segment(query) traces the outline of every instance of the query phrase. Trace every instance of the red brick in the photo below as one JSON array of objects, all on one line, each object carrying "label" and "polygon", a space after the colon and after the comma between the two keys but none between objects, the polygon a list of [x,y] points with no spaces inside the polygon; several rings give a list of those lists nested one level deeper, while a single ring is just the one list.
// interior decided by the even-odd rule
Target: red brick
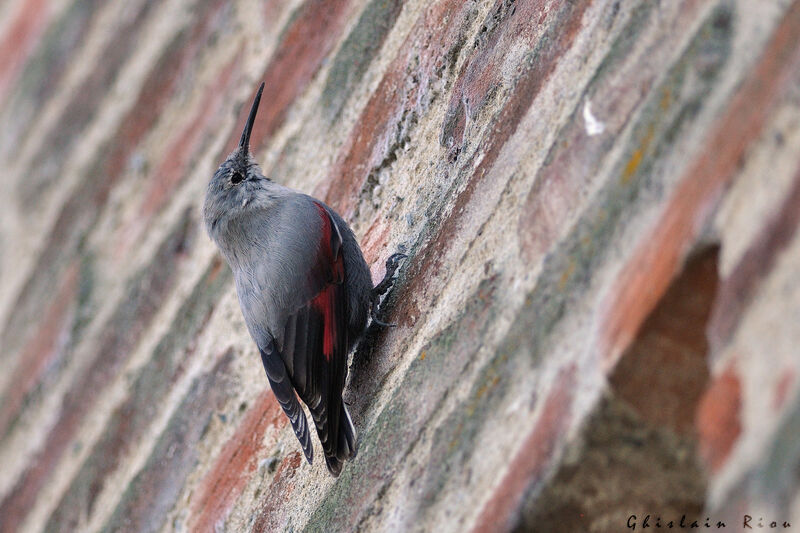
[{"label": "red brick", "polygon": [[398,124],[402,127],[403,118],[412,114],[420,114],[424,109],[424,102],[432,97],[431,93],[439,71],[447,65],[446,55],[455,42],[464,38],[459,36],[471,6],[467,3],[447,0],[432,3],[415,23],[362,112],[329,173],[328,178],[315,192],[315,196],[324,198],[326,202],[346,216],[351,214],[369,174],[386,158],[391,156],[393,137],[397,135]]},{"label": "red brick", "polygon": [[43,449],[39,450],[13,488],[0,503],[0,515],[4,518],[0,524],[0,532],[15,531],[31,508],[40,491],[68,449],[76,432],[87,415],[91,411],[103,390],[117,377],[117,373],[132,352],[140,336],[149,325],[173,284],[179,270],[178,259],[182,257],[190,231],[194,229],[195,222],[186,216],[174,231],[169,235],[144,273],[129,289],[128,297],[123,299],[120,306],[104,328],[99,346],[86,370],[72,383],[60,406],[60,414],[55,425],[48,433]]},{"label": "red brick", "polygon": [[[391,221],[384,217],[377,217],[366,231],[361,241],[360,245],[367,264],[372,266],[373,269],[382,269],[384,265],[378,259],[385,254],[388,258],[389,253],[384,253],[387,240],[391,232]],[[381,279],[383,270],[379,272],[373,272],[373,279]]]},{"label": "red brick", "polygon": [[4,142],[0,148],[0,157],[7,158],[15,156],[23,145],[34,126],[39,123],[36,119],[38,114],[46,108],[45,103],[51,99],[57,90],[61,89],[60,83],[69,66],[73,63],[84,38],[88,33],[102,0],[86,0],[82,2],[74,2],[63,10],[57,19],[49,20],[49,26],[36,40],[36,45],[27,58],[23,70],[15,75],[15,86],[9,86],[5,101],[1,101],[4,126]]},{"label": "red brick", "polygon": [[764,279],[773,268],[781,252],[792,242],[800,225],[800,170],[794,178],[793,188],[787,193],[781,206],[772,212],[762,228],[742,257],[721,285],[719,298],[715,304],[711,323],[709,329],[709,335],[715,352],[721,351],[735,330],[744,311]]},{"label": "red brick", "polygon": [[639,246],[620,274],[609,304],[605,323],[602,327],[607,366],[613,366],[617,358],[630,343],[643,321],[661,297],[680,266],[681,260],[696,238],[711,212],[710,208],[736,173],[748,148],[761,134],[770,112],[783,92],[791,88],[791,76],[800,70],[800,1],[795,1],[790,7],[756,65],[740,86],[727,108],[703,143],[704,148],[683,177],[650,234],[641,240]]},{"label": "red brick", "polygon": [[520,448],[520,452],[511,460],[507,472],[482,510],[473,529],[477,533],[510,530],[516,523],[518,511],[523,503],[526,493],[535,485],[541,483],[558,452],[558,447],[570,422],[570,412],[573,400],[576,368],[572,366],[561,372],[544,402],[537,422]]},{"label": "red brick", "polygon": [[198,19],[190,29],[185,29],[167,46],[158,62],[148,74],[135,103],[121,123],[120,130],[115,134],[113,147],[104,167],[109,176],[116,176],[122,173],[132,153],[152,128],[173,95],[181,78],[191,72],[211,39],[215,29],[213,22],[225,5],[222,0],[205,0],[193,10]]},{"label": "red brick", "polygon": [[[439,272],[441,261],[456,240],[455,236],[469,228],[475,229],[476,220],[465,224],[470,205],[481,198],[482,187],[491,186],[492,168],[504,144],[511,137],[537,95],[549,78],[565,50],[569,48],[581,26],[582,15],[590,3],[584,2],[577,5],[566,1],[555,9],[552,40],[548,38],[547,45],[542,47],[536,60],[521,74],[513,91],[497,116],[487,129],[491,134],[479,141],[483,147],[480,163],[473,169],[472,161],[465,162],[464,168],[471,173],[466,186],[456,199],[452,208],[433,239],[427,242],[409,265],[406,276],[409,281],[405,289],[409,293],[430,300],[426,287],[434,285]],[[411,317],[411,306],[416,305],[410,297],[398,303],[397,316]],[[406,318],[404,325],[409,325],[410,318]]]},{"label": "red brick", "polygon": [[778,411],[784,407],[790,393],[796,381],[796,373],[791,369],[787,369],[783,371],[774,388],[772,406],[774,410]]},{"label": "red brick", "polygon": [[79,527],[82,518],[93,515],[98,496],[107,485],[108,478],[123,464],[129,455],[142,441],[158,412],[164,408],[164,402],[186,371],[194,357],[197,336],[207,325],[215,307],[220,293],[230,285],[230,270],[219,276],[223,259],[216,257],[176,313],[168,330],[161,338],[147,361],[132,379],[127,397],[113,412],[106,422],[103,433],[94,444],[49,518],[45,529],[49,531],[55,529],[72,531]]},{"label": "red brick", "polygon": [[208,472],[200,482],[197,489],[198,496],[192,498],[192,517],[189,526],[192,531],[209,531],[214,529],[215,523],[226,515],[257,467],[264,452],[263,437],[269,427],[282,428],[288,421],[271,391],[265,390],[255,401],[245,414],[235,433],[223,446]]},{"label": "red brick", "polygon": [[0,435],[4,434],[13,418],[17,415],[26,397],[38,384],[47,367],[55,363],[63,354],[62,337],[71,327],[75,309],[78,284],[78,266],[74,263],[67,271],[61,286],[48,308],[43,314],[43,319],[38,329],[22,350],[8,388],[0,405]]},{"label": "red brick", "polygon": [[112,189],[122,176],[131,156],[162,113],[177,87],[178,82],[192,66],[199,52],[203,50],[214,29],[211,23],[226,3],[221,0],[208,0],[194,11],[200,20],[192,29],[180,34],[165,50],[161,58],[148,75],[134,105],[122,120],[119,128],[108,143],[100,150],[98,158],[84,180],[64,203],[50,231],[34,269],[17,297],[14,305],[15,311],[4,326],[1,339],[5,347],[14,346],[17,338],[24,337],[32,317],[38,314],[38,302],[54,288],[55,281],[61,276],[69,258],[74,257],[78,248],[77,243],[91,230]]},{"label": "red brick", "polygon": [[[452,91],[441,139],[443,145],[459,149],[463,143],[464,129],[467,119],[475,120],[493,93],[503,85],[503,66],[512,47],[521,41],[526,42],[532,48],[543,30],[549,13],[557,11],[557,7],[541,0],[510,2],[506,0],[496,0],[478,34],[473,51],[461,69]],[[518,70],[522,70],[522,65],[517,65]]]},{"label": "red brick", "polygon": [[204,138],[212,134],[214,125],[221,109],[228,101],[227,97],[234,81],[237,81],[238,67],[241,63],[241,58],[238,54],[213,77],[213,82],[206,87],[195,113],[167,144],[168,146],[164,153],[164,157],[150,178],[150,186],[145,195],[140,214],[145,217],[149,217],[161,207],[173,192],[192,163],[192,159]]},{"label": "red brick", "polygon": [[263,2],[263,15],[262,20],[267,30],[274,30],[277,22],[280,17],[284,4],[283,2]]},{"label": "red brick", "polygon": [[735,369],[731,367],[713,380],[700,402],[696,419],[697,431],[699,438],[699,452],[701,456],[713,471],[717,471],[726,461],[742,430],[741,423],[741,381]]},{"label": "red brick", "polygon": [[290,454],[282,461],[277,470],[274,478],[268,489],[253,528],[253,532],[266,533],[274,531],[284,530],[291,515],[287,505],[290,501],[294,484],[294,477],[297,470],[304,461],[300,452],[295,452]]},{"label": "red brick", "polygon": [[156,2],[152,0],[141,0],[129,3],[130,11],[115,30],[102,53],[103,60],[96,62],[88,75],[74,91],[60,115],[57,124],[49,130],[35,158],[38,172],[30,175],[21,184],[21,198],[24,205],[30,207],[41,201],[41,196],[46,192],[48,187],[59,180],[62,166],[77,141],[95,116],[99,107],[98,103],[105,92],[112,84],[130,55],[132,48],[136,45],[139,34]]},{"label": "red brick", "polygon": [[14,15],[14,20],[10,23],[5,32],[0,38],[0,104],[2,104],[9,86],[14,82],[28,56],[36,43],[38,38],[47,26],[51,9],[46,0],[27,0],[18,4],[19,8]]},{"label": "red brick", "polygon": [[[335,45],[345,25],[351,2],[347,0],[306,0],[283,33],[277,49],[265,70],[259,78],[265,82],[258,119],[251,135],[251,146],[254,153],[258,151],[284,123],[289,108],[306,89]],[[246,121],[251,102],[249,98],[242,107],[225,148],[224,157],[236,147],[241,135],[241,129]]]},{"label": "red brick", "polygon": [[[693,27],[691,22],[696,19],[701,2],[694,0],[683,0],[676,21],[667,21],[654,14],[657,8],[644,5],[637,10],[650,10],[646,17],[658,19],[654,24],[667,25],[677,29],[664,36],[664,40],[648,54],[628,54],[626,49],[615,51],[603,65],[600,73],[586,89],[586,98],[574,112],[569,122],[559,134],[520,211],[519,233],[526,258],[530,261],[538,261],[569,225],[570,217],[581,204],[575,201],[592,188],[594,182],[602,173],[600,167],[617,139],[641,105],[655,82],[663,73],[663,67],[667,54],[673,53],[678,44]],[[649,20],[640,20],[635,10],[634,20],[626,23],[634,27],[623,29],[619,40],[642,41],[654,38],[647,27]],[[601,119],[605,127],[602,135],[587,135],[583,111],[585,102],[590,102],[592,113]]]},{"label": "red brick", "polygon": [[231,374],[231,365],[235,356],[232,349],[228,349],[218,358],[213,366],[194,380],[189,390],[174,411],[165,429],[158,438],[145,464],[131,481],[108,522],[104,525],[103,530],[121,529],[127,531],[159,531],[165,527],[169,512],[174,508],[191,472],[197,467],[207,427],[216,412],[226,410],[235,396],[236,386]]},{"label": "red brick", "polygon": [[121,229],[114,256],[123,262],[129,255],[131,248],[135,246],[149,226],[155,214],[167,203],[191,168],[198,153],[205,145],[222,117],[228,110],[226,106],[231,88],[239,81],[239,67],[241,63],[241,55],[237,54],[228,64],[224,65],[205,89],[201,101],[184,124],[175,124],[176,134],[166,142],[167,147],[162,154],[162,159],[148,176],[145,184],[146,190],[138,211]]}]

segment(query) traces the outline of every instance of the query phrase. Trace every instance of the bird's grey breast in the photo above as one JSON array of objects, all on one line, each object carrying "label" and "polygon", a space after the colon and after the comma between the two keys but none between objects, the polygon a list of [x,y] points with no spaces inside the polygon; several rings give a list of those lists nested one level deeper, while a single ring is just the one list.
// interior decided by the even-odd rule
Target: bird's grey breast
[{"label": "bird's grey breast", "polygon": [[282,334],[288,317],[308,302],[313,295],[308,292],[308,275],[316,259],[320,236],[319,213],[310,198],[297,194],[285,197],[275,202],[267,209],[256,206],[244,213],[237,223],[238,241],[231,266],[234,272],[237,291],[245,320],[252,335],[260,347],[274,337],[282,346]]}]

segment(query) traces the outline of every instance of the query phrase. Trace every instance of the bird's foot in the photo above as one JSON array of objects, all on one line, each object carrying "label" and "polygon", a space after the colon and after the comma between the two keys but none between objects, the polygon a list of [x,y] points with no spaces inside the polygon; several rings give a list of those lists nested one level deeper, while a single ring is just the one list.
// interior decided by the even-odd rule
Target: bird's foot
[{"label": "bird's foot", "polygon": [[401,260],[408,257],[407,255],[402,253],[395,253],[388,258],[386,262],[386,272],[382,281],[372,289],[372,293],[373,297],[377,296],[379,297],[386,293],[391,288],[395,281],[394,276]]},{"label": "bird's foot", "polygon": [[371,312],[372,322],[377,325],[383,327],[395,327],[397,324],[388,323],[381,321],[378,317],[380,310],[380,303],[381,297],[389,291],[395,282],[394,276],[399,266],[401,260],[407,258],[407,255],[402,253],[395,253],[386,260],[386,272],[382,281],[372,289],[371,297],[372,301],[372,308]]}]

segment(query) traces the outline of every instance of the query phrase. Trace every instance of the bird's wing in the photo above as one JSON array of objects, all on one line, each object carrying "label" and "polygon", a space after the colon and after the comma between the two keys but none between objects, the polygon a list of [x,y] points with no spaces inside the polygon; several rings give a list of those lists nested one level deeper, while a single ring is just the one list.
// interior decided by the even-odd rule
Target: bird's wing
[{"label": "bird's wing", "polygon": [[284,363],[275,350],[274,342],[270,342],[266,349],[260,350],[263,364],[272,390],[288,418],[300,443],[307,461],[311,464],[313,460],[313,448],[305,414],[297,399],[293,385],[287,373]]},{"label": "bird's wing", "polygon": [[[334,219],[323,204],[312,200],[319,227],[317,249],[303,269],[306,290],[297,290],[294,311],[289,314],[280,335],[282,342],[278,349],[289,376],[299,396],[309,407],[327,459],[341,455],[343,459],[351,455],[350,448],[354,451],[354,446],[343,441],[339,434],[343,410],[341,396],[347,374],[348,336],[347,319],[348,313],[344,282],[345,276],[344,259],[342,253],[342,236]],[[307,243],[311,248],[314,243]]]}]

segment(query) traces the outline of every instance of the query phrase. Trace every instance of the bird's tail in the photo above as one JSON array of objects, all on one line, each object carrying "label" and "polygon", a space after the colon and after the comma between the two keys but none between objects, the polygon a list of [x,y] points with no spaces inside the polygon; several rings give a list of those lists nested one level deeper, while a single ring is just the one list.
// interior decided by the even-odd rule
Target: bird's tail
[{"label": "bird's tail", "polygon": [[357,434],[348,411],[345,404],[342,401],[339,417],[339,426],[337,443],[330,453],[326,449],[325,454],[326,462],[328,469],[332,475],[337,476],[340,474],[344,461],[355,457],[357,453]]},{"label": "bird's tail", "polygon": [[267,351],[261,350],[262,361],[264,365],[270,385],[279,403],[290,421],[295,434],[302,447],[305,456],[309,464],[313,464],[313,448],[305,414],[298,400],[283,363],[277,353],[273,351],[274,346],[271,342]]}]

